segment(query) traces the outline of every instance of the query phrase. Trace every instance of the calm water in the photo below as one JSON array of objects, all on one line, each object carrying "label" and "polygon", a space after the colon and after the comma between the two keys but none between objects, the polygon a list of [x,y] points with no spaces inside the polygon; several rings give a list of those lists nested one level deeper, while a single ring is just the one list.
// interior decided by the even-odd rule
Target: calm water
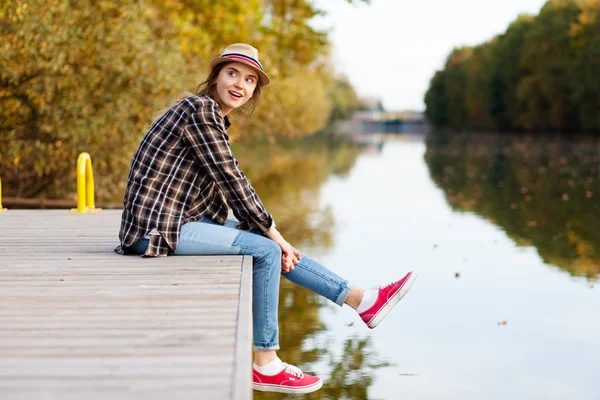
[{"label": "calm water", "polygon": [[[258,187],[259,193],[275,193],[264,200],[290,242],[359,286],[371,287],[397,279],[410,269],[420,274],[412,290],[378,328],[369,331],[350,308],[340,308],[284,280],[280,300],[280,358],[320,375],[325,381],[324,389],[302,398],[327,399],[600,399],[600,284],[595,284],[600,271],[600,191],[599,187],[600,141],[587,140],[507,138],[495,136],[442,138],[402,137],[360,152],[328,150],[304,153],[327,159],[327,166],[314,166],[315,159],[297,165],[288,191],[284,182],[272,189]],[[290,396],[254,392],[256,399],[295,398]],[[303,187],[303,176],[319,175]],[[259,169],[248,174],[254,178]]]}]

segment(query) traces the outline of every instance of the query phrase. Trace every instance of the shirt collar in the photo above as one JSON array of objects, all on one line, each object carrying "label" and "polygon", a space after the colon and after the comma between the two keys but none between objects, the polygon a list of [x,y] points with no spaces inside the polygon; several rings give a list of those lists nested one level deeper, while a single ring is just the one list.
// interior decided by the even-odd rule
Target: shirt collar
[{"label": "shirt collar", "polygon": [[[231,125],[231,123],[228,117],[229,116],[223,116],[225,127],[227,130]],[[203,95],[212,99],[213,98],[209,95],[207,94]],[[222,113],[219,106],[219,108],[218,109],[220,114],[222,115]]]}]

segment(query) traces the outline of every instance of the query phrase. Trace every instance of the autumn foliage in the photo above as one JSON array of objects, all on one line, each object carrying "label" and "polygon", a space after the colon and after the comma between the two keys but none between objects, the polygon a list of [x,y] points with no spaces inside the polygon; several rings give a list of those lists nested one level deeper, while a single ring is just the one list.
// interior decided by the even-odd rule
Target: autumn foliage
[{"label": "autumn foliage", "polygon": [[[29,196],[64,197],[64,193],[75,193],[74,165],[78,154],[85,150],[92,155],[99,199],[117,198],[123,190],[131,156],[155,113],[166,107],[179,91],[194,91],[207,75],[209,60],[220,53],[226,45],[237,42],[249,42],[259,49],[261,62],[274,81],[263,93],[261,104],[252,118],[240,113],[232,115],[231,138],[254,137],[301,136],[320,131],[329,120],[337,98],[352,99],[357,104],[356,95],[343,79],[335,77],[327,63],[329,43],[326,33],[313,29],[308,21],[320,12],[307,1],[213,0],[79,1],[57,0],[38,2],[16,0],[0,4],[0,33],[3,39],[0,49],[0,171],[6,196]],[[345,95],[335,95],[339,88]]]},{"label": "autumn foliage", "polygon": [[456,48],[450,54],[443,69],[435,73],[425,97],[427,119],[437,127],[448,127],[455,130],[553,132],[600,132],[600,0],[548,0],[537,16],[521,15],[508,28],[505,32],[478,46]]}]

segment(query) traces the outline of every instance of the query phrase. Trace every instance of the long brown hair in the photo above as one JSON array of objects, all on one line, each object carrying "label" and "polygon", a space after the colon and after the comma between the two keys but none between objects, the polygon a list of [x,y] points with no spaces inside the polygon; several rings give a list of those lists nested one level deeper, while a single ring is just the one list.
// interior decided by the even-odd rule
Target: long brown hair
[{"label": "long brown hair", "polygon": [[[210,73],[207,79],[203,82],[199,84],[196,90],[196,95],[208,95],[216,101],[218,98],[216,87],[217,78],[222,69],[233,62],[223,62],[225,63],[218,64]],[[260,80],[257,80],[257,84],[255,88],[252,96],[246,104],[240,108],[241,111],[249,115],[255,111],[261,96],[262,89]]]},{"label": "long brown hair", "polygon": [[[175,105],[188,98],[197,95],[209,95],[213,100],[218,101],[218,96],[216,88],[216,83],[218,75],[225,66],[233,62],[226,62],[217,65],[210,73],[205,81],[199,84],[196,90],[196,94],[186,91],[178,93],[169,107],[154,114],[152,124],[153,124]],[[240,107],[240,111],[248,115],[252,114],[255,110],[261,97],[262,87],[260,80],[257,80],[257,84],[255,88],[252,96],[244,106]]]}]

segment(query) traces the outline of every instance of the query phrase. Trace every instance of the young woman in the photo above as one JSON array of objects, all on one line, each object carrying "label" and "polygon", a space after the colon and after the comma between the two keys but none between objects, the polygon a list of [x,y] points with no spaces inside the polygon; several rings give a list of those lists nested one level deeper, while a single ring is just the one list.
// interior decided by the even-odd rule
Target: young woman
[{"label": "young woman", "polygon": [[[196,95],[181,100],[153,123],[134,155],[129,175],[119,236],[121,244],[115,251],[120,254],[141,254],[146,257],[177,255],[239,254],[253,256],[253,336],[254,344],[253,389],[290,393],[309,393],[323,386],[320,378],[304,374],[297,367],[284,363],[277,357],[278,343],[278,304],[280,275],[327,298],[340,306],[346,304],[355,309],[369,328],[375,328],[407,292],[416,278],[416,274],[409,272],[400,280],[382,287],[366,290],[355,286],[291,246],[278,231],[272,216],[268,213],[231,152],[227,130],[230,125],[228,113],[248,103],[254,107],[259,100],[261,90],[271,82],[258,60],[258,51],[250,45],[239,43],[227,47],[221,56],[210,61],[211,73]],[[227,220],[229,206],[239,222]]]}]

